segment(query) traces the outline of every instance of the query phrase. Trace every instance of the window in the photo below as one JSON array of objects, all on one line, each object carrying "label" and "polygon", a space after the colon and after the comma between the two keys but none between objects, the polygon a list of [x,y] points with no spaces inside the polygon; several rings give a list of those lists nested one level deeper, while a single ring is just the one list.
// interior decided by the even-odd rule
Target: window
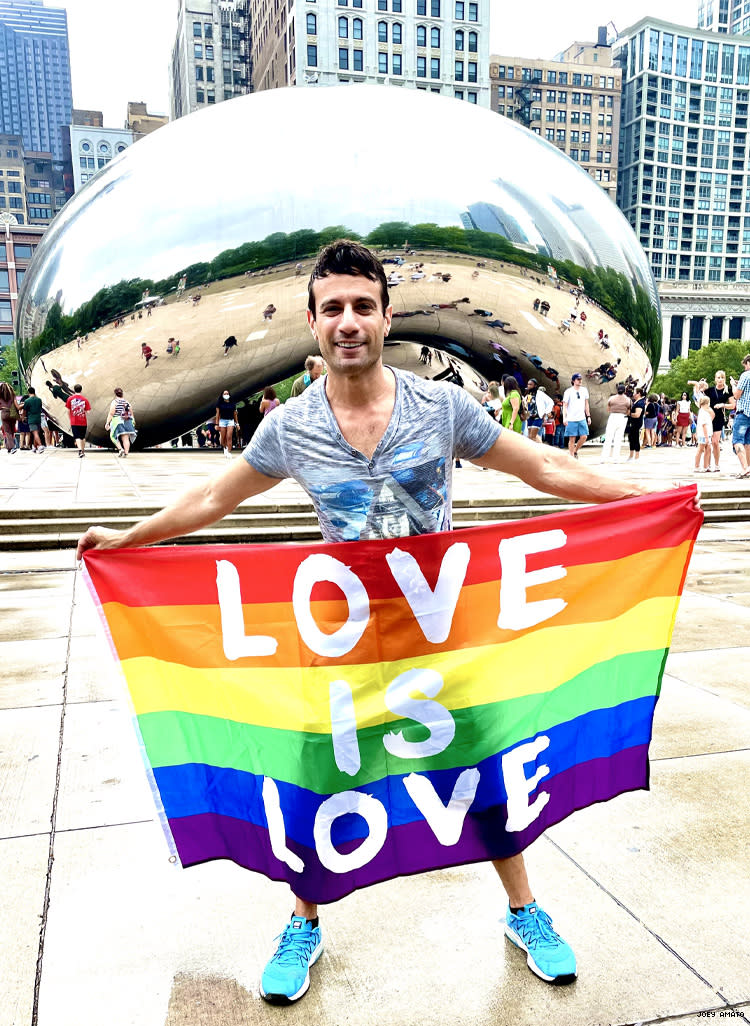
[{"label": "window", "polygon": [[0,303],[0,323],[5,324],[12,324],[11,305],[9,300],[2,300]]},{"label": "window", "polygon": [[392,57],[392,71],[393,75],[400,76],[403,74],[402,69],[402,58],[401,54],[394,54]]},{"label": "window", "polygon": [[478,22],[478,3],[474,2],[469,2],[469,22]]},{"label": "window", "polygon": [[417,16],[426,16],[427,10],[427,0],[417,0]]},{"label": "window", "polygon": [[9,275],[7,270],[0,269],[0,291],[5,292],[10,292],[9,281]]},{"label": "window", "polygon": [[354,49],[353,52],[353,71],[363,72],[363,50]]},{"label": "window", "polygon": [[468,43],[468,47],[469,51],[474,53],[478,52],[478,34],[473,31],[469,32]]},{"label": "window", "polygon": [[454,76],[457,81],[462,82],[464,79],[464,60],[456,60],[454,68]]},{"label": "window", "polygon": [[441,5],[440,0],[431,0],[431,17],[435,18],[439,18],[441,15]]},{"label": "window", "polygon": [[201,103],[205,102],[205,95],[203,89],[196,89],[196,102]]},{"label": "window", "polygon": [[207,104],[215,104],[215,92],[212,90],[207,90]]},{"label": "window", "polygon": [[377,11],[388,11],[387,0],[377,0]]},{"label": "window", "polygon": [[392,24],[391,30],[392,42],[397,45],[402,45],[402,27],[401,23],[396,22]]},{"label": "window", "polygon": [[378,24],[378,42],[387,43],[388,39],[388,23],[384,21],[380,21]]},{"label": "window", "polygon": [[33,246],[26,244],[16,244],[14,248],[15,259],[31,259]]},{"label": "window", "polygon": [[388,54],[384,52],[379,52],[378,57],[378,73],[382,75],[388,75]]},{"label": "window", "polygon": [[307,65],[311,67],[317,67],[318,62],[317,45],[311,44],[307,44]]},{"label": "window", "polygon": [[422,25],[419,25],[416,32],[417,44],[418,47],[426,47],[426,27]]},{"label": "window", "polygon": [[317,16],[313,13],[308,13],[306,17],[306,26],[307,34],[313,35],[317,35]]},{"label": "window", "polygon": [[213,39],[212,27],[212,23],[206,23],[204,26],[204,37],[207,39]]},{"label": "window", "polygon": [[215,82],[214,72],[214,68],[210,66],[206,68],[206,78],[208,82]]},{"label": "window", "polygon": [[[460,52],[464,50],[465,40],[464,30],[457,30],[455,34],[455,50]],[[504,68],[503,70],[499,77],[504,77]]]},{"label": "window", "polygon": [[440,48],[440,29],[435,27],[431,28],[430,36],[431,42],[430,41],[431,48]]},{"label": "window", "polygon": [[468,81],[472,83],[477,83],[477,68],[478,66],[476,62],[471,62],[471,60],[468,64]]},{"label": "window", "polygon": [[417,77],[422,78],[426,78],[426,58],[422,56],[417,56]]},{"label": "window", "polygon": [[202,59],[202,44],[198,43],[194,43],[194,58],[198,59]]},{"label": "window", "polygon": [[392,0],[392,11],[395,13],[402,13],[402,0]]},{"label": "window", "polygon": [[194,38],[202,38],[202,27],[200,22],[193,22],[193,34]]},{"label": "window", "polygon": [[349,54],[348,49],[344,48],[339,48],[338,55],[338,65],[339,69],[344,70],[348,70],[349,66]]},{"label": "window", "polygon": [[455,20],[464,20],[465,16],[465,3],[461,0],[456,0],[455,7]]},{"label": "window", "polygon": [[[464,90],[454,90],[454,98],[462,100],[464,99]],[[498,112],[502,114],[504,113],[504,107],[499,107]]]},{"label": "window", "polygon": [[440,79],[440,58],[432,58],[430,66],[430,77],[433,79]]},{"label": "window", "polygon": [[363,37],[363,24],[362,19],[358,18],[354,18],[352,24],[352,35],[355,40],[361,40]]},{"label": "window", "polygon": [[470,90],[467,94],[467,99],[469,103],[476,104],[478,103],[478,93]]},{"label": "window", "polygon": [[338,38],[348,38],[348,19],[345,17],[339,17],[338,22]]},{"label": "window", "polygon": [[204,76],[203,72],[203,68],[200,64],[195,67],[195,77],[196,81],[203,81]]}]

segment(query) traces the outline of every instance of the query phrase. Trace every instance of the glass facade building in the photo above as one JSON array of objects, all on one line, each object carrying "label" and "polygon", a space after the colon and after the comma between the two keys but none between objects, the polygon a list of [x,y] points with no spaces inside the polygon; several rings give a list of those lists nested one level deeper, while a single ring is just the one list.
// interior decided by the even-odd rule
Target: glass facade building
[{"label": "glass facade building", "polygon": [[66,10],[45,7],[40,0],[0,0],[0,132],[22,135],[26,151],[50,152],[56,161],[64,159],[61,126],[70,124],[72,112],[72,94]]},{"label": "glass facade building", "polygon": [[730,41],[711,33],[650,19],[643,19],[617,41],[615,58],[622,69],[623,83],[618,193],[618,203],[633,227],[649,257],[656,281],[731,282],[750,281],[750,174],[748,170],[748,107],[750,100],[750,42]]},{"label": "glass facade building", "polygon": [[698,0],[698,28],[706,30],[735,35],[747,35],[750,31],[750,3],[746,0]]}]

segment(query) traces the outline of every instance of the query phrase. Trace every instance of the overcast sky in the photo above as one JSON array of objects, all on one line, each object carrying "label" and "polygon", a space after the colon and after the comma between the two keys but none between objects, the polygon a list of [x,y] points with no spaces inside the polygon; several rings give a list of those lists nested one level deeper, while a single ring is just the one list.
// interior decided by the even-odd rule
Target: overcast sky
[{"label": "overcast sky", "polygon": [[[102,110],[106,127],[122,127],[128,100],[147,102],[150,113],[169,113],[168,65],[175,32],[178,0],[131,0],[119,6],[116,18],[111,15],[110,4],[101,0],[45,0],[47,6],[67,8],[68,16],[74,107]],[[535,3],[513,0],[490,0],[494,13],[491,30],[491,53],[550,58],[576,40],[595,40],[597,26],[612,23],[620,32],[647,15],[692,26],[697,24],[697,0],[571,0],[566,5],[557,0],[539,0]]]}]

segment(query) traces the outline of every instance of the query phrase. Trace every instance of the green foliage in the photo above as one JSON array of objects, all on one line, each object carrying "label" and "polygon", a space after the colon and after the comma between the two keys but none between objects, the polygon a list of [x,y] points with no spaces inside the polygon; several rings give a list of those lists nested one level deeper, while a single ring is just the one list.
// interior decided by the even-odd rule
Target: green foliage
[{"label": "green foliage", "polygon": [[14,345],[9,345],[0,349],[0,381],[8,383],[12,383],[12,377],[13,373],[18,371],[18,360],[16,350]]},{"label": "green foliage", "polygon": [[738,379],[742,370],[741,358],[747,354],[750,347],[747,341],[730,340],[721,342],[717,341],[697,350],[691,350],[686,358],[679,357],[672,361],[668,372],[657,376],[652,386],[654,391],[663,392],[669,397],[678,398],[684,390],[692,394],[692,386],[687,385],[688,380],[696,381],[704,378],[712,385],[716,370],[725,370],[728,383],[730,375]]}]

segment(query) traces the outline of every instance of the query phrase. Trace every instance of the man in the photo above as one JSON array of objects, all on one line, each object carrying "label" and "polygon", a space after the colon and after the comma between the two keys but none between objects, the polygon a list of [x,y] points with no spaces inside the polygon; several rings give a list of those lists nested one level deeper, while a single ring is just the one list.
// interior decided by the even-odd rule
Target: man
[{"label": "man", "polygon": [[290,394],[291,397],[298,397],[315,381],[320,377],[324,369],[324,364],[323,360],[320,356],[308,355],[305,361],[305,373],[299,377],[293,382]]},{"label": "man", "polygon": [[[121,532],[92,526],[78,543],[78,558],[89,548],[109,549],[152,544],[208,526],[236,508],[245,498],[266,491],[286,476],[298,480],[313,500],[325,540],[340,541],[419,534],[450,529],[452,460],[458,455],[485,467],[513,474],[539,490],[581,502],[604,502],[645,494],[647,487],[608,479],[582,467],[572,473],[566,457],[503,429],[462,389],[423,380],[383,365],[382,355],[392,316],[383,266],[360,244],[341,240],[322,250],[309,281],[308,324],[327,366],[327,376],[313,383],[296,402],[286,404],[262,422],[241,460],[237,460],[221,474],[187,492],[170,507]],[[576,959],[569,945],[553,930],[549,916],[535,902],[522,854],[493,863],[508,896],[505,932],[513,944],[527,952],[527,966],[546,982],[567,983],[576,979]],[[287,1004],[300,998],[309,988],[309,968],[323,951],[317,906],[296,895],[294,913],[261,977],[261,993],[270,1003]]]},{"label": "man", "polygon": [[732,439],[733,448],[741,464],[741,472],[737,476],[743,478],[750,478],[750,353],[742,359],[743,371],[738,381],[731,377],[733,396],[736,402]]},{"label": "man", "polygon": [[83,458],[85,454],[85,439],[87,427],[87,412],[91,410],[91,406],[87,398],[82,395],[82,387],[79,383],[74,388],[74,395],[68,397],[65,404],[68,409],[72,434],[79,452],[79,458]]},{"label": "man", "polygon": [[582,384],[582,377],[580,373],[575,373],[571,379],[571,386],[565,392],[563,396],[563,422],[565,426],[565,436],[568,440],[569,454],[577,460],[579,450],[587,439],[590,423],[589,392]]},{"label": "man", "polygon": [[45,447],[42,438],[42,403],[41,398],[37,396],[33,387],[29,385],[28,395],[24,400],[24,418],[28,424],[28,428],[32,443],[34,452],[40,453],[44,451]]}]

